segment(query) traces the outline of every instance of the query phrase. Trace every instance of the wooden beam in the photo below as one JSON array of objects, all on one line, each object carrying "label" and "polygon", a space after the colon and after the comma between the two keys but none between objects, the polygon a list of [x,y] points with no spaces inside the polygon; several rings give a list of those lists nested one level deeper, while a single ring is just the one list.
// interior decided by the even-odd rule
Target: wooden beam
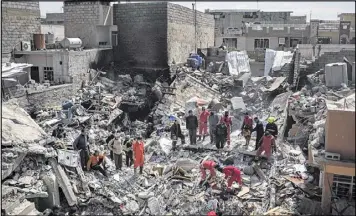
[{"label": "wooden beam", "polygon": [[355,168],[339,166],[331,165],[326,165],[324,170],[325,170],[326,173],[331,173],[340,175],[355,176]]}]

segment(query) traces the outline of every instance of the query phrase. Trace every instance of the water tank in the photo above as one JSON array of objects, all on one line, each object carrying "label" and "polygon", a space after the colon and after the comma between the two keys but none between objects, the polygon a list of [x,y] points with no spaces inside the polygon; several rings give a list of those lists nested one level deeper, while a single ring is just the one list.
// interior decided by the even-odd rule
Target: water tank
[{"label": "water tank", "polygon": [[48,45],[49,44],[54,44],[55,43],[54,34],[46,34],[45,37]]},{"label": "water tank", "polygon": [[43,34],[35,34],[33,35],[34,41],[34,45],[36,50],[42,50],[46,48],[45,45],[45,35]]},{"label": "water tank", "polygon": [[61,46],[62,44],[63,48],[80,48],[82,46],[82,42],[80,38],[66,38],[61,41]]},{"label": "water tank", "polygon": [[325,65],[325,82],[327,87],[340,87],[342,83],[346,84],[347,85],[348,84],[348,80],[347,67],[346,63],[332,63]]}]

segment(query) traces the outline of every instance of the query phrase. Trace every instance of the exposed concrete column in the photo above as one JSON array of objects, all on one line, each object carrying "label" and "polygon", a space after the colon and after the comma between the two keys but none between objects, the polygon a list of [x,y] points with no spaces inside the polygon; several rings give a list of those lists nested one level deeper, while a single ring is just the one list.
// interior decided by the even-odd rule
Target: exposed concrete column
[{"label": "exposed concrete column", "polygon": [[335,174],[324,172],[323,184],[322,193],[322,201],[321,205],[323,212],[325,215],[329,215],[331,211],[331,200],[332,192],[333,176]]},{"label": "exposed concrete column", "polygon": [[56,177],[53,173],[54,172],[49,172],[42,176],[42,180],[43,180],[47,187],[48,197],[47,203],[49,208],[51,208],[55,206],[60,206],[60,200],[58,183]]}]

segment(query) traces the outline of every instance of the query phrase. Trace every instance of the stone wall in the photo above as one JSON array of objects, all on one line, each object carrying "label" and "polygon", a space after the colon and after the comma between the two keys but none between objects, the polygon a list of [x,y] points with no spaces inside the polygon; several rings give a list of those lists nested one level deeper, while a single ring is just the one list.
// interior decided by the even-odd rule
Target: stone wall
[{"label": "stone wall", "polygon": [[94,2],[64,2],[64,19],[65,37],[74,38],[81,38],[84,48],[90,48],[97,47],[96,32],[96,25],[98,25],[100,21],[100,6],[99,2],[92,1]]},{"label": "stone wall", "polygon": [[[319,44],[321,45],[320,54],[321,55],[325,53],[326,52],[338,52],[344,49],[351,50],[355,50],[355,45],[353,44]],[[304,58],[310,60],[314,57],[317,56],[318,50],[318,44],[313,52],[313,45],[311,44],[298,44],[297,47],[298,48],[300,53],[301,53],[302,58]]]},{"label": "stone wall", "polygon": [[114,51],[115,61],[121,65],[129,67],[165,68],[167,65],[167,2],[156,2],[154,3],[141,3],[119,4],[114,4],[114,25],[117,25],[118,29],[118,46]]},{"label": "stone wall", "polygon": [[2,54],[4,54],[3,61],[8,61],[13,48],[20,50],[21,48],[21,41],[29,41],[33,40],[33,34],[41,33],[40,22],[40,13],[39,2],[29,2],[21,1],[17,2],[13,1],[4,1],[1,3],[2,9],[1,17],[2,19]]},{"label": "stone wall", "polygon": [[63,84],[65,85],[52,86],[48,88],[32,92],[27,95],[17,98],[11,99],[11,101],[17,102],[19,105],[21,107],[28,111],[32,107],[36,107],[41,108],[48,107],[61,106],[62,101],[66,100],[71,99],[75,92],[73,91],[72,84]]},{"label": "stone wall", "polygon": [[167,32],[168,48],[168,63],[172,63],[174,61],[177,63],[181,63],[185,62],[188,57],[190,52],[194,52],[196,47],[206,48],[214,45],[214,19],[213,15],[207,14],[197,11],[196,16],[196,39],[195,36],[195,24],[194,22],[195,14],[193,10],[189,8],[176,4],[168,3],[167,7],[168,15],[168,28]]},{"label": "stone wall", "polygon": [[81,86],[84,81],[89,79],[89,74],[88,72],[90,68],[96,69],[99,68],[99,69],[110,64],[113,60],[112,49],[90,49],[92,50],[74,51],[70,51],[68,55],[68,73],[72,78],[73,83],[73,87],[76,91]]}]

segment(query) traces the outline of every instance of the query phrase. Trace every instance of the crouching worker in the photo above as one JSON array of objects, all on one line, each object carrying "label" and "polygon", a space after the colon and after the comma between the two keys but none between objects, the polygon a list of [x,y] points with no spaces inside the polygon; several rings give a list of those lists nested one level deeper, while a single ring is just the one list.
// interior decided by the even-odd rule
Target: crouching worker
[{"label": "crouching worker", "polygon": [[[90,171],[90,169],[97,170],[103,174],[103,175],[107,177],[108,176],[106,171],[105,170],[105,164],[104,162],[105,156],[104,154],[100,154],[98,150],[96,150],[94,154],[95,155],[91,155],[87,164],[87,170]],[[101,165],[102,163],[103,167]]]},{"label": "crouching worker", "polygon": [[232,192],[231,187],[233,183],[233,182],[237,182],[239,184],[240,188],[242,187],[241,172],[237,167],[229,165],[230,166],[226,166],[223,168],[219,167],[218,170],[219,172],[223,172],[225,174],[225,178],[227,181],[227,190],[228,192]]},{"label": "crouching worker", "polygon": [[201,180],[199,184],[200,185],[202,185],[204,181],[205,183],[206,177],[206,170],[210,170],[209,171],[210,174],[208,179],[206,180],[209,180],[216,177],[216,174],[215,169],[218,169],[220,166],[216,162],[212,160],[208,160],[204,161],[203,160],[200,162]]}]

